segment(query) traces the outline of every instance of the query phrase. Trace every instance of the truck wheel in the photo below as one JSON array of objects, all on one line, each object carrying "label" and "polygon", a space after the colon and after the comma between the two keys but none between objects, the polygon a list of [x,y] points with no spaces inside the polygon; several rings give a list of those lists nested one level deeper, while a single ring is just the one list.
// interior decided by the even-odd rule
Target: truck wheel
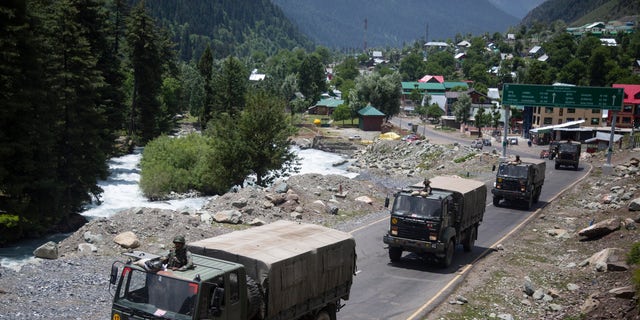
[{"label": "truck wheel", "polygon": [[389,247],[388,252],[389,258],[391,262],[398,262],[401,258],[402,253],[402,249],[398,247]]},{"label": "truck wheel", "polygon": [[500,201],[501,199],[498,197],[493,197],[493,204],[495,207],[499,207]]},{"label": "truck wheel", "polygon": [[454,239],[450,240],[447,247],[446,248],[445,256],[441,261],[441,266],[444,268],[448,268],[452,263],[455,247],[455,245],[453,240]]},{"label": "truck wheel", "polygon": [[574,165],[574,171],[578,171],[578,165],[576,165],[578,164]]},{"label": "truck wheel", "polygon": [[265,317],[265,307],[262,292],[257,282],[251,277],[247,276],[246,280],[247,282],[247,286],[249,305],[249,319],[264,319]]},{"label": "truck wheel", "polygon": [[336,320],[336,313],[335,308],[331,307],[332,306],[327,306],[327,307],[323,309],[316,314],[315,320]]},{"label": "truck wheel", "polygon": [[470,252],[474,246],[475,240],[477,236],[477,226],[474,225],[468,229],[465,241],[463,244],[463,248],[465,252]]}]

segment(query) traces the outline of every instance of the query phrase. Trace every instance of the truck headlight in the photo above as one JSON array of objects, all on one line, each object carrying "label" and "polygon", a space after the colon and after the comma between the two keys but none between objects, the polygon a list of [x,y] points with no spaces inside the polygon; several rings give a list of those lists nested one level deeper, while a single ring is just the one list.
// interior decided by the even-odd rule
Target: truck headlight
[{"label": "truck headlight", "polygon": [[433,233],[430,233],[429,236],[429,240],[432,241],[437,241],[437,234]]},{"label": "truck headlight", "polygon": [[398,229],[395,225],[394,227],[391,227],[390,232],[391,235],[396,236],[398,235]]}]

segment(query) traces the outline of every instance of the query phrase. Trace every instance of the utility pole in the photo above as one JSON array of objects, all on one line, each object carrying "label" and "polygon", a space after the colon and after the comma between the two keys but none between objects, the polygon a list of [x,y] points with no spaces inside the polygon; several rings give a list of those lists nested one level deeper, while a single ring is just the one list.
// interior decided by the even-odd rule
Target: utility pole
[{"label": "utility pole", "polygon": [[365,16],[364,23],[364,38],[363,49],[366,54],[367,48],[367,33],[368,21],[366,17]]}]

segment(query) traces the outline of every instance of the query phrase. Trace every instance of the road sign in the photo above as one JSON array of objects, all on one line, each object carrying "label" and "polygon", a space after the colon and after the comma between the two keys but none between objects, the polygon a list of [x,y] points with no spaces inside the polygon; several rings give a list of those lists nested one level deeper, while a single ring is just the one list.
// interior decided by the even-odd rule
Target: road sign
[{"label": "road sign", "polygon": [[618,111],[622,109],[624,93],[623,88],[573,86],[559,85],[539,85],[517,84],[504,84],[503,91],[503,97],[502,104],[508,105],[543,106],[569,108],[598,109],[602,109]]}]

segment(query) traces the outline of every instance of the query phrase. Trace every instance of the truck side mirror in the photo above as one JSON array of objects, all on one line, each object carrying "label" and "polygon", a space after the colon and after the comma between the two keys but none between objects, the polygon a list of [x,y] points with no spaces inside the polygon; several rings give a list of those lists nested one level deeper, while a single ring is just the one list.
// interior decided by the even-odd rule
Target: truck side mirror
[{"label": "truck side mirror", "polygon": [[110,284],[115,285],[117,280],[118,274],[118,268],[116,265],[112,265],[110,276]]},{"label": "truck side mirror", "polygon": [[388,196],[385,198],[384,207],[387,208],[389,207],[390,200]]},{"label": "truck side mirror", "polygon": [[496,166],[495,163],[492,167],[492,172],[496,170]]}]

